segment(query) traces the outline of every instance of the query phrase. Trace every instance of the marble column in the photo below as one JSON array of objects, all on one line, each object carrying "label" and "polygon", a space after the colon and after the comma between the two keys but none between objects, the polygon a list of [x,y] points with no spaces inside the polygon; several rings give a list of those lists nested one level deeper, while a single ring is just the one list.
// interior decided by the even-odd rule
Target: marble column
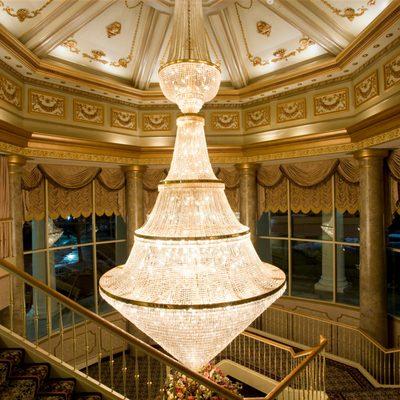
[{"label": "marble column", "polygon": [[245,163],[237,165],[240,175],[240,182],[239,186],[240,194],[240,222],[249,227],[250,229],[252,240],[254,244],[256,240],[257,206],[257,189],[256,176],[258,165],[256,164]]},{"label": "marble column", "polygon": [[139,165],[132,165],[124,167],[126,182],[126,210],[127,232],[127,251],[130,252],[134,242],[134,232],[143,225],[144,221],[143,191],[143,177],[146,167]]},{"label": "marble column", "polygon": [[[127,251],[129,255],[134,242],[134,232],[143,225],[145,218],[144,214],[143,195],[143,175],[146,169],[146,166],[136,165],[132,165],[124,167],[126,183],[126,211],[127,233]],[[152,343],[150,339],[142,332],[139,329],[129,322],[127,322],[127,329],[129,333],[148,343]],[[135,350],[134,348],[129,348],[130,352],[133,354]],[[138,356],[143,356],[144,353],[139,352]]]},{"label": "marble column", "polygon": [[[13,242],[14,256],[9,259],[12,263],[16,265],[19,269],[24,270],[23,239],[23,228],[24,220],[22,194],[22,175],[23,167],[26,163],[26,158],[18,155],[8,155],[8,161],[10,180],[11,215],[13,222]],[[25,305],[23,304],[24,294],[23,296],[24,287],[23,282],[17,279],[14,279],[13,292],[13,308],[14,310],[13,315],[14,331],[20,334],[23,332],[23,314]]]},{"label": "marble column", "polygon": [[360,172],[360,328],[377,340],[383,345],[387,345],[388,335],[387,300],[387,278],[385,254],[384,211],[384,189],[383,158],[388,155],[386,150],[378,149],[366,149],[356,152],[355,157],[359,160]]}]

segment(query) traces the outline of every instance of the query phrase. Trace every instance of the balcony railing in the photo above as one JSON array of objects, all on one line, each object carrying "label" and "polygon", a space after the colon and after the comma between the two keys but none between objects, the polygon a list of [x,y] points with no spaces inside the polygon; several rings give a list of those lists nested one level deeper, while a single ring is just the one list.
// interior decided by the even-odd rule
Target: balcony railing
[{"label": "balcony railing", "polygon": [[[142,341],[126,331],[125,326],[118,326],[78,304],[5,260],[0,260],[0,266],[9,273],[10,293],[9,319],[6,323],[8,329],[13,333],[29,341],[60,362],[68,365],[88,378],[94,379],[101,386],[120,398],[153,400],[165,398],[164,386],[167,375],[173,371],[180,372],[226,400],[239,400],[243,398],[210,380],[201,374],[188,368],[170,356]],[[318,346],[299,352],[290,347],[246,331],[240,335],[216,358],[216,362],[228,361],[245,369],[247,373],[256,372],[271,383],[264,399],[324,399],[324,384],[325,360],[322,352],[327,342],[322,337]],[[27,311],[25,295],[28,288],[33,297],[32,307]]]}]

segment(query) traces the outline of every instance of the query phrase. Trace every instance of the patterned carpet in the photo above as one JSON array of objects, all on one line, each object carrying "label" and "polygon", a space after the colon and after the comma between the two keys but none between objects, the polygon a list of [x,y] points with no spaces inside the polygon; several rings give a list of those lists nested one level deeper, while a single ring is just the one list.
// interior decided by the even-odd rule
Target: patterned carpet
[{"label": "patterned carpet", "polygon": [[49,378],[50,374],[50,365],[46,363],[37,363],[31,364],[25,362],[25,351],[22,349],[9,349],[0,349],[0,400],[102,400],[102,395],[95,393],[76,393],[75,390],[76,383],[74,379],[59,379]]}]

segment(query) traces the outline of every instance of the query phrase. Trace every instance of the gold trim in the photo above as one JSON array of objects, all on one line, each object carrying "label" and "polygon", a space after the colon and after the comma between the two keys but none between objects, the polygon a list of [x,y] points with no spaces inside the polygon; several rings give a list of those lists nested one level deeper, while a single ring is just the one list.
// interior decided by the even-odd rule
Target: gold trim
[{"label": "gold trim", "polygon": [[[110,112],[110,126],[113,127],[120,129],[125,129],[131,131],[137,131],[138,129],[138,116],[136,111],[132,111],[126,110],[119,108],[111,107]],[[114,124],[114,113],[122,113],[120,112],[127,113],[134,116],[134,123],[132,128],[122,126]]]},{"label": "gold trim", "polygon": [[[33,115],[40,115],[48,117],[52,117],[58,119],[65,119],[66,115],[66,96],[60,95],[54,93],[37,90],[33,88],[29,88],[28,91],[28,113],[32,114]],[[32,108],[32,94],[33,94],[36,93],[44,95],[51,97],[51,96],[56,97],[62,100],[63,102],[63,114],[61,115],[54,115],[49,113],[34,111]]]},{"label": "gold trim", "polygon": [[[353,85],[353,89],[354,103],[355,107],[357,108],[375,98],[379,96],[380,92],[379,87],[379,81],[378,68],[370,73]],[[360,102],[357,102],[357,98],[356,93],[359,87],[360,86],[367,80],[375,75],[377,93],[373,96],[366,99]]]},{"label": "gold trim", "polygon": [[385,91],[391,88],[400,83],[400,78],[395,82],[391,84],[387,84],[387,76],[386,72],[387,66],[388,66],[397,58],[399,58],[400,60],[400,53],[398,53],[390,59],[390,60],[383,64],[382,69],[383,67],[383,71],[384,89]]},{"label": "gold trim", "polygon": [[165,68],[171,65],[183,63],[199,63],[208,65],[215,68],[220,72],[221,72],[221,68],[216,64],[210,61],[205,60],[187,59],[177,59],[179,60],[175,60],[167,62],[160,66],[159,70],[158,71],[159,73]]},{"label": "gold trim", "polygon": [[123,297],[110,293],[99,284],[100,290],[104,292],[108,296],[116,300],[124,303],[142,307],[156,308],[173,309],[183,310],[210,309],[221,308],[246,304],[252,302],[258,301],[271,296],[275,294],[285,287],[286,283],[286,278],[281,285],[274,289],[268,292],[251,298],[228,302],[208,304],[197,304],[187,305],[173,304],[153,303],[140,301],[131,299],[127,299]]},{"label": "gold trim", "polygon": [[[330,115],[343,112],[349,111],[350,107],[350,92],[348,87],[343,87],[345,88],[340,88],[335,90],[327,91],[320,93],[315,94],[313,97],[313,109],[314,117],[318,117],[323,116],[328,114]],[[329,111],[322,113],[317,113],[316,106],[316,99],[321,96],[339,93],[340,92],[345,92],[346,100],[346,108],[342,110],[334,111]]]},{"label": "gold trim", "polygon": [[197,120],[201,121],[205,121],[205,117],[202,115],[201,115],[194,113],[187,113],[185,114],[179,114],[176,119],[176,120],[181,119],[188,118]]},{"label": "gold trim", "polygon": [[[301,98],[297,98],[279,102],[276,105],[276,122],[277,124],[290,123],[294,121],[302,120],[306,120],[307,118],[307,100],[306,96]],[[283,105],[291,103],[295,103],[297,102],[301,103],[300,102],[304,104],[304,117],[300,117],[289,119],[284,121],[280,120],[280,109]]]},{"label": "gold trim", "polygon": [[196,241],[217,240],[230,239],[239,237],[244,236],[250,234],[250,229],[242,232],[223,235],[207,236],[199,236],[180,238],[182,237],[173,237],[153,236],[140,234],[135,231],[135,237],[148,240],[153,240],[176,241]]},{"label": "gold trim", "polygon": [[[105,118],[105,108],[103,104],[99,103],[97,103],[85,100],[82,100],[74,98],[73,101],[73,121],[78,122],[87,123],[99,126],[104,126]],[[78,101],[80,103],[89,105],[94,106],[101,110],[102,115],[101,116],[101,122],[90,121],[82,119],[80,119],[76,117],[77,105]]]},{"label": "gold trim", "polygon": [[[143,112],[141,115],[141,119],[142,125],[141,125],[143,132],[169,132],[172,130],[172,126],[171,121],[172,123],[171,113],[161,112]],[[145,117],[148,116],[153,116],[155,115],[165,115],[168,121],[167,122],[167,127],[164,129],[145,129]]]}]

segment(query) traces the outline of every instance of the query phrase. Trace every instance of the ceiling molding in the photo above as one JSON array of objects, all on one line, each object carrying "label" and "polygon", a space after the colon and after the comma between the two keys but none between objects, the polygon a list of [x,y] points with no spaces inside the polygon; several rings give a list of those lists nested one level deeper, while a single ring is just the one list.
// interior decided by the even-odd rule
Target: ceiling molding
[{"label": "ceiling molding", "polygon": [[64,13],[76,5],[79,0],[66,0],[48,15],[21,36],[19,40],[26,45],[29,41],[31,48],[35,47],[43,40],[44,36],[44,31],[49,28],[49,25],[53,23],[60,17],[65,17]]},{"label": "ceiling molding", "polygon": [[[37,40],[32,39],[26,43],[26,46],[33,51],[37,56],[42,57],[49,53],[66,39],[71,36],[83,26],[91,21],[106,10],[119,0],[87,0],[87,1],[77,3],[81,6],[66,19],[61,18],[57,19],[51,29],[45,37],[41,36],[39,44],[37,44]],[[37,35],[41,35],[40,31]]]},{"label": "ceiling molding", "polygon": [[142,40],[139,40],[140,45],[136,50],[136,54],[142,55],[134,58],[132,78],[132,82],[135,87],[142,90],[145,90],[149,88],[151,78],[155,69],[158,64],[158,60],[164,40],[165,40],[169,22],[171,17],[168,15],[160,12],[153,8],[148,8],[148,13],[144,24],[142,22]]},{"label": "ceiling molding", "polygon": [[219,37],[217,44],[227,70],[234,88],[241,88],[247,85],[249,80],[249,76],[242,57],[239,52],[238,45],[237,47],[238,40],[233,29],[226,11],[225,10],[218,14],[209,16],[208,21],[209,21],[209,25],[215,38]]},{"label": "ceiling molding", "polygon": [[[349,44],[349,38],[332,38],[323,27],[315,22],[315,17],[307,15],[292,6],[292,3],[285,0],[275,0],[272,5],[264,2],[259,2],[265,7],[273,12],[298,30],[312,39],[331,54],[336,56],[338,54]],[[351,36],[350,40],[354,39]]]}]

